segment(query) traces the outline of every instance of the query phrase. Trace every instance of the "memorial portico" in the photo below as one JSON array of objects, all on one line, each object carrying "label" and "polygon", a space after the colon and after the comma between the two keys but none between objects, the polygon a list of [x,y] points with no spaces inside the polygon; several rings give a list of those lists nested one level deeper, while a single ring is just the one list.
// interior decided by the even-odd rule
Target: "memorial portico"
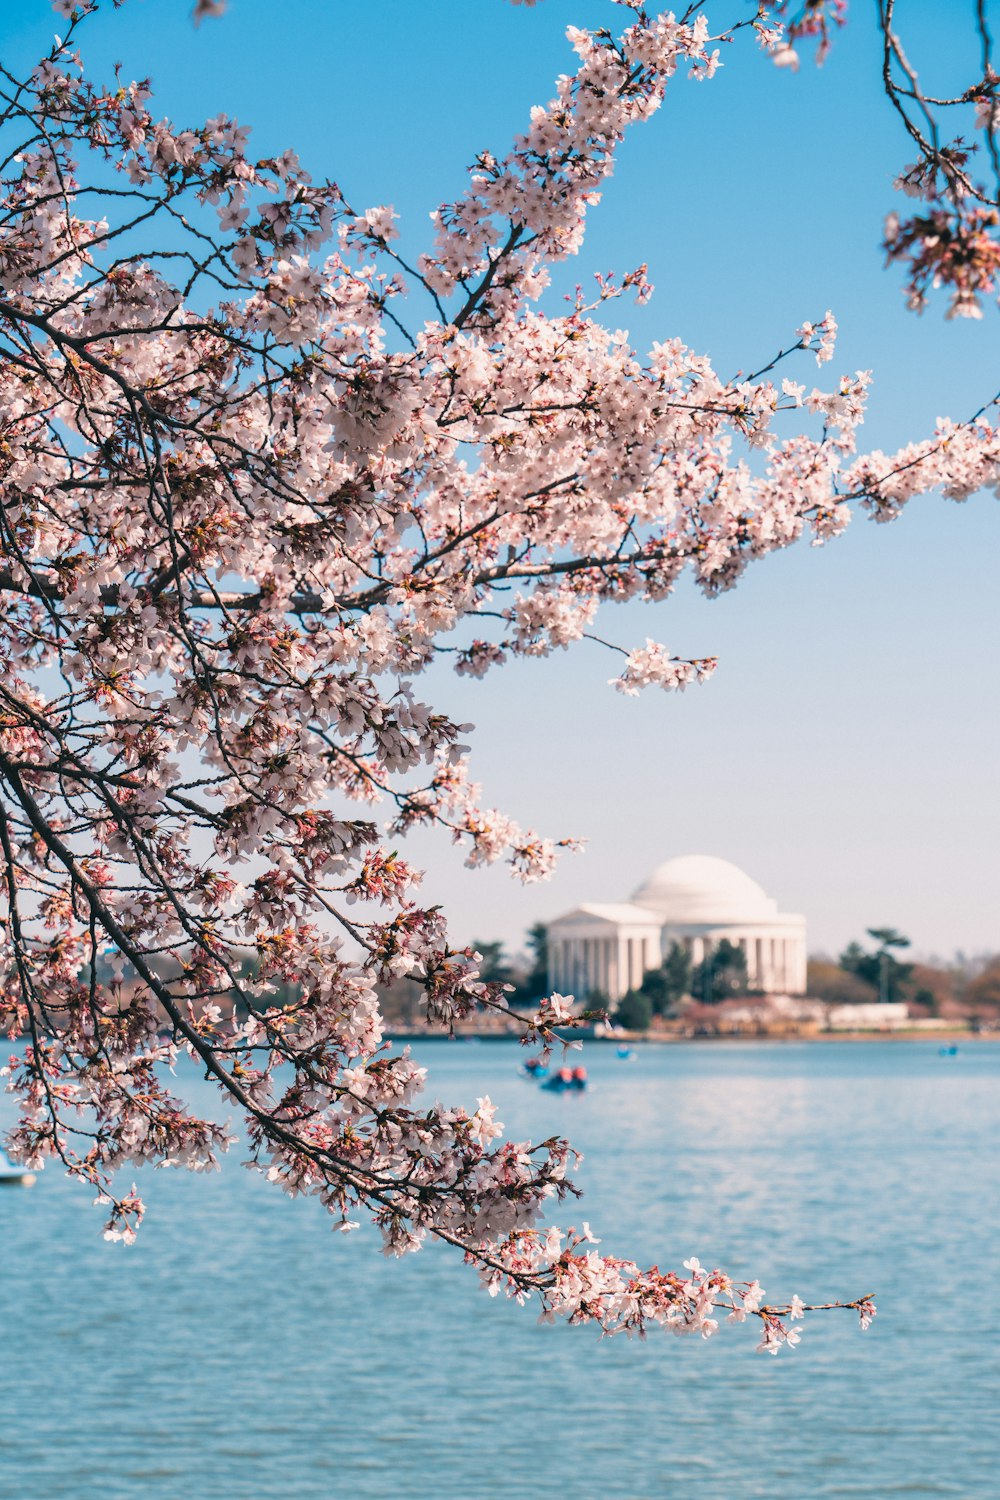
[{"label": "memorial portico", "polygon": [[615,1002],[630,988],[638,987],[645,972],[658,966],[675,941],[687,949],[693,964],[700,964],[723,939],[743,949],[749,989],[770,994],[803,994],[806,988],[806,940],[804,916],[783,914],[757,883],[730,862],[707,856],[683,856],[660,865],[626,903],[587,903],[548,924],[549,986],[555,991],[584,998],[595,991]]}]

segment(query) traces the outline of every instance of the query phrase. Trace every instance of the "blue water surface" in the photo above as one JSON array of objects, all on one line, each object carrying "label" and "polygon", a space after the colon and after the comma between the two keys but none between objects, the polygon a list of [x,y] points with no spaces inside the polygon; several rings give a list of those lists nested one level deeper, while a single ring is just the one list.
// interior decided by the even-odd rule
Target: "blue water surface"
[{"label": "blue water surface", "polygon": [[[563,1209],[561,1222],[589,1220],[605,1247],[668,1268],[690,1255],[762,1282],[772,1298],[878,1295],[879,1318],[863,1336],[850,1312],[808,1318],[801,1346],[774,1359],[753,1354],[754,1328],[724,1326],[716,1339],[602,1340],[590,1330],[538,1326],[533,1310],[485,1296],[453,1254],[436,1247],[396,1264],[381,1258],[373,1234],[333,1235],[319,1205],[287,1198],[241,1166],[238,1148],[210,1178],[163,1172],[140,1174],[150,1211],[134,1248],[104,1244],[90,1194],[47,1169],[34,1189],[0,1193],[0,1498],[7,1500],[357,1500],[571,1497],[624,1500],[809,1500],[936,1496],[995,1500],[999,1488],[1000,1322],[997,1306],[1000,1126],[1000,1046],[969,1043],[951,1058],[925,1043],[711,1043],[641,1048],[634,1063],[595,1043],[585,1053],[593,1084],[584,1096],[554,1096],[518,1076],[515,1044],[426,1041],[415,1047],[436,1097],[469,1104],[488,1092],[512,1133],[538,1138],[565,1131],[582,1150],[583,1204]],[[183,1080],[208,1107],[213,1092],[188,1063]],[[0,1123],[11,1122],[11,1102],[0,1095]]]}]

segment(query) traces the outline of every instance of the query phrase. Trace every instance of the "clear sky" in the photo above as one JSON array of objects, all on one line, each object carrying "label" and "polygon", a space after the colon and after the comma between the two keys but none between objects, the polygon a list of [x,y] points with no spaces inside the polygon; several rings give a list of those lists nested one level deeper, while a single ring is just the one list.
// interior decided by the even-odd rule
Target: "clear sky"
[{"label": "clear sky", "polygon": [[[427,869],[426,896],[445,902],[459,940],[501,938],[516,949],[527,925],[587,900],[624,900],[654,864],[680,853],[709,853],[736,861],[788,910],[807,914],[811,949],[835,951],[869,925],[896,924],[923,954],[1000,950],[998,508],[991,495],[958,506],[928,497],[887,527],[860,520],[827,548],[797,547],[756,564],[734,592],[710,603],[687,588],[665,606],[606,611],[599,629],[626,645],[652,635],[683,656],[718,654],[721,666],[710,683],[685,694],[623,698],[607,687],[614,659],[589,644],[470,682],[441,671],[423,691],[460,720],[474,722],[475,766],[487,800],[545,833],[587,837],[587,854],[565,859],[552,883],[521,889],[501,871],[468,872],[442,837],[420,836],[407,852]],[[882,269],[879,241],[896,171],[910,159],[900,126],[879,91],[879,51],[868,4],[856,4],[825,68],[779,73],[749,44],[733,49],[712,83],[675,81],[662,112],[627,138],[612,185],[590,219],[586,247],[562,283],[648,261],[657,292],[649,307],[611,310],[640,346],[674,335],[709,355],[723,375],[762,364],[802,322],[832,308],[842,329],[832,372],[871,368],[875,383],[860,446],[888,448],[928,434],[938,413],[964,419],[1000,387],[1000,314],[992,307],[982,322],[945,323],[943,301],[919,319],[905,310],[898,273]],[[418,252],[429,239],[428,211],[463,190],[465,165],[484,147],[500,153],[574,59],[563,35],[567,24],[616,26],[627,14],[604,0],[545,0],[534,9],[482,0],[231,0],[228,17],[190,29],[188,0],[136,0],[88,27],[85,56],[92,71],[121,60],[126,78],[153,74],[158,112],[190,125],[222,110],[251,125],[260,153],[294,146],[315,176],[333,176],[356,206],[390,202],[401,215],[405,247]],[[963,1],[910,0],[901,13],[935,90],[972,82],[976,55]],[[38,55],[58,23],[46,0],[25,0],[0,11],[5,60]],[[709,11],[724,20],[753,8],[732,0]],[[807,357],[791,375],[812,384],[817,368]]]}]

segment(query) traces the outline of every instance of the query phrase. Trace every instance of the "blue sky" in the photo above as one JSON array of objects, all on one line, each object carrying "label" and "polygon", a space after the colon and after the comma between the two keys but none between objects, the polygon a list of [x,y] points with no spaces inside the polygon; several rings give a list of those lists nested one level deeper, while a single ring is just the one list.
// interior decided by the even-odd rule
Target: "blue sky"
[{"label": "blue sky", "polygon": [[[602,615],[601,630],[624,644],[652,635],[683,655],[718,654],[716,678],[684,695],[623,699],[606,685],[614,661],[590,645],[470,682],[439,672],[426,690],[461,720],[475,723],[475,765],[488,801],[546,833],[586,836],[588,854],[565,860],[553,883],[521,889],[500,871],[466,872],[446,841],[421,835],[408,852],[427,868],[426,894],[449,908],[458,939],[500,937],[516,948],[525,927],[588,899],[624,899],[655,863],[679,853],[712,853],[738,862],[788,909],[808,915],[811,948],[834,951],[871,924],[897,924],[923,953],[1000,949],[997,567],[1000,509],[988,495],[959,507],[928,497],[889,527],[860,521],[824,549],[801,546],[757,564],[733,593],[710,603],[688,589],[656,610],[634,605]],[[704,85],[677,79],[660,114],[630,135],[582,251],[561,285],[648,260],[657,295],[646,309],[620,303],[615,315],[639,346],[676,335],[713,358],[722,374],[761,365],[803,320],[833,309],[842,330],[832,371],[871,368],[875,377],[861,447],[890,447],[927,434],[939,413],[965,418],[1000,387],[1000,314],[991,307],[982,322],[945,323],[943,301],[919,319],[905,310],[898,273],[884,270],[878,244],[895,174],[909,158],[901,128],[880,93],[878,45],[868,5],[857,5],[825,68],[776,71],[749,43],[727,50],[719,76]],[[354,205],[393,203],[409,250],[427,244],[429,210],[462,190],[465,165],[484,147],[500,152],[574,60],[563,35],[567,24],[614,26],[625,14],[606,0],[545,0],[533,9],[477,0],[231,0],[229,16],[192,31],[187,0],[135,0],[86,27],[84,53],[91,71],[153,76],[157,112],[189,125],[223,110],[252,126],[260,153],[293,146],[314,175],[335,177]],[[909,0],[910,49],[936,90],[972,81],[976,50],[955,4],[943,39],[940,3]],[[5,61],[38,55],[59,23],[44,0],[4,8]],[[725,19],[751,9],[733,0],[708,12]],[[792,377],[813,383],[817,368],[806,357]]]}]

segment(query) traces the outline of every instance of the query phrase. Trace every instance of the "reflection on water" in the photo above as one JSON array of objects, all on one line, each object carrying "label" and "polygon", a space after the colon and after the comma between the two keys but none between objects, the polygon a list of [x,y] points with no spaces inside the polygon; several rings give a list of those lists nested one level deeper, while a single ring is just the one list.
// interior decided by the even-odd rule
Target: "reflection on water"
[{"label": "reflection on water", "polygon": [[914,1496],[996,1497],[1000,1363],[996,1303],[1000,1046],[967,1045],[952,1059],[926,1044],[713,1044],[641,1049],[637,1062],[620,1063],[611,1047],[588,1047],[589,1092],[557,1097],[518,1077],[515,1045],[425,1043],[417,1049],[439,1097],[468,1103],[488,1091],[512,1132],[540,1138],[564,1129],[586,1155],[577,1177],[587,1196],[561,1218],[588,1219],[607,1247],[667,1266],[693,1253],[740,1276],[758,1275],[773,1297],[878,1294],[880,1317],[865,1336],[848,1313],[809,1319],[800,1349],[775,1360],[752,1354],[752,1330],[725,1329],[709,1344],[653,1335],[644,1345],[536,1325],[531,1311],[485,1297],[450,1253],[433,1249],[399,1264],[383,1261],[370,1235],[334,1236],[317,1204],[288,1201],[231,1159],[214,1179],[161,1172],[142,1182],[150,1208],[136,1247],[106,1246],[87,1194],[48,1170],[34,1189],[1,1195],[0,1498],[27,1500],[329,1500],[333,1497],[599,1497],[725,1500]]}]

